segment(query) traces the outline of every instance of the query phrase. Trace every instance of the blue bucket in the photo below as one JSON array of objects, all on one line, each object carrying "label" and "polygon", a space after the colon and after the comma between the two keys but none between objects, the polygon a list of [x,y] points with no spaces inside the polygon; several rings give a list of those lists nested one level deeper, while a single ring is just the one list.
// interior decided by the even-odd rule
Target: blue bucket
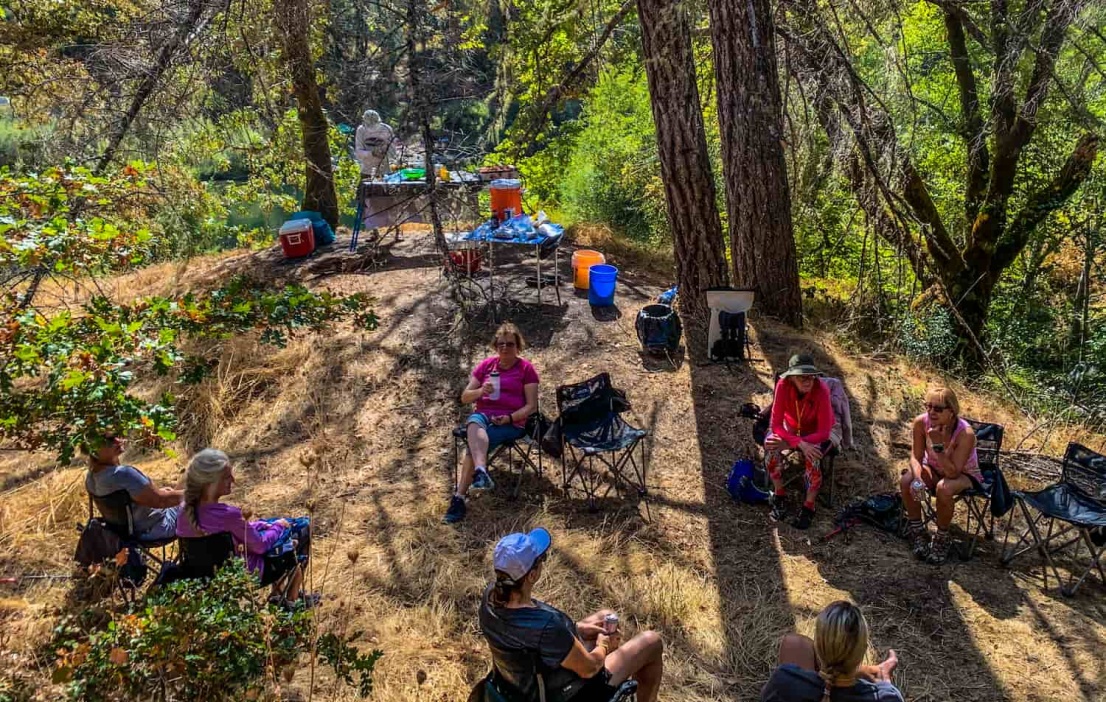
[{"label": "blue bucket", "polygon": [[590,284],[588,295],[589,303],[593,306],[613,306],[614,300],[618,269],[612,265],[601,264],[591,266],[589,270]]}]

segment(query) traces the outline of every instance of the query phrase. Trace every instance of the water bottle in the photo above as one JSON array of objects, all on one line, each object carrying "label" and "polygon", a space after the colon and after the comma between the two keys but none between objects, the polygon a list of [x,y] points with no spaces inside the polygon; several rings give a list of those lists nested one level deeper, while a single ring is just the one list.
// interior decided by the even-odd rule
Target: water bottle
[{"label": "water bottle", "polygon": [[494,401],[499,399],[501,386],[500,381],[500,372],[496,369],[491,372],[489,376],[489,381],[492,385],[493,389],[491,393],[488,397],[488,399]]},{"label": "water bottle", "polygon": [[926,485],[921,479],[915,478],[911,484],[911,493],[915,500],[919,502],[925,501],[926,497]]},{"label": "water bottle", "polygon": [[611,613],[604,616],[604,632],[608,635],[612,635],[618,630],[619,618],[617,614]]}]

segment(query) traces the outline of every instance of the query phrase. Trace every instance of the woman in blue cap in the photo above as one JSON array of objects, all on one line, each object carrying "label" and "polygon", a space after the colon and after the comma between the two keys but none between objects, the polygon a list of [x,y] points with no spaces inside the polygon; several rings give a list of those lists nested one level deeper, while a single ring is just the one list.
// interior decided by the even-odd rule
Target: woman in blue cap
[{"label": "woman in blue cap", "polygon": [[600,611],[578,623],[553,606],[532,598],[532,589],[541,576],[552,539],[547,529],[538,528],[530,532],[510,534],[499,541],[494,552],[495,582],[485,589],[479,613],[480,625],[491,650],[493,661],[492,684],[509,698],[535,702],[609,702],[621,684],[632,677],[638,682],[638,702],[656,702],[662,676],[662,639],[653,631],[642,632],[622,645],[620,632],[606,634],[603,621],[610,611]]}]

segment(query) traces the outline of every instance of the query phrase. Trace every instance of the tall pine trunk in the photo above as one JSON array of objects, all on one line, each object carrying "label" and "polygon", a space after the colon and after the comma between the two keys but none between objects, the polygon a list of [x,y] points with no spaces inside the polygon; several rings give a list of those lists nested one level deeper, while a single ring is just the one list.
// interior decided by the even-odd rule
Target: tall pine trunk
[{"label": "tall pine trunk", "polygon": [[769,0],[709,0],[727,204],[735,284],[756,290],[758,308],[794,326],[801,326],[801,299],[782,136],[782,106],[775,49],[773,17]]},{"label": "tall pine trunk", "polygon": [[728,282],[722,231],[699,98],[688,16],[681,0],[637,0],[644,53],[669,223],[673,235],[681,311],[684,317],[704,321],[706,310],[704,289]]},{"label": "tall pine trunk", "polygon": [[322,106],[309,42],[310,26],[309,0],[281,0],[274,4],[276,23],[282,39],[285,64],[290,74],[302,135],[302,141],[306,165],[306,180],[303,209],[318,211],[333,228],[338,227],[339,215],[328,136],[328,122]]}]

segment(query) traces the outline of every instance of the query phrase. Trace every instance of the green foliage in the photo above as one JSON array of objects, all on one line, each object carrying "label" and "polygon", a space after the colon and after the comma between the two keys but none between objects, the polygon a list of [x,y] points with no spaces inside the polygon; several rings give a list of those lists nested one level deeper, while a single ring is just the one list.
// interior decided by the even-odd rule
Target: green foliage
[{"label": "green foliage", "polygon": [[659,240],[665,237],[667,230],[663,184],[661,180],[650,101],[644,72],[638,66],[617,70],[609,70],[602,75],[588,102],[583,115],[584,125],[575,141],[573,151],[563,172],[560,188],[560,201],[569,214],[579,219],[606,223],[638,240]]},{"label": "green foliage", "polygon": [[234,558],[209,581],[186,580],[156,589],[135,612],[123,614],[112,613],[106,627],[85,625],[79,617],[67,617],[57,627],[52,647],[56,656],[53,682],[67,684],[67,699],[100,702],[119,700],[169,699],[217,701],[259,698],[267,683],[274,683],[283,668],[295,665],[298,655],[310,646],[312,623],[310,612],[299,607],[291,611],[266,603],[254,576],[246,570],[243,559]]},{"label": "green foliage", "polygon": [[344,640],[331,632],[319,638],[317,645],[319,653],[323,660],[334,669],[336,676],[347,684],[353,686],[355,672],[358,676],[357,685],[361,697],[368,697],[372,691],[372,673],[376,663],[383,655],[383,651],[374,650],[367,654],[362,654],[350,644],[358,638],[360,634],[355,634]]},{"label": "green foliage", "polygon": [[13,267],[24,270],[40,270],[53,274],[81,275],[127,269],[146,262],[151,252],[151,233],[140,224],[148,214],[155,196],[148,190],[145,166],[133,164],[110,176],[96,176],[87,169],[70,165],[50,168],[37,174],[19,175],[0,168],[0,267]]},{"label": "green foliage", "polygon": [[188,356],[183,349],[186,341],[220,339],[248,332],[257,333],[261,342],[282,347],[289,337],[302,330],[319,331],[346,318],[363,328],[374,329],[377,321],[364,294],[342,297],[293,285],[277,289],[241,275],[215,291],[171,298],[152,297],[121,305],[102,297],[93,298],[75,314],[66,310],[48,318],[32,309],[20,310],[11,296],[0,305],[0,358],[6,359],[0,367],[0,438],[22,448],[55,450],[63,462],[83,446],[97,446],[106,433],[133,434],[144,444],[155,448],[175,439],[176,418],[171,395],[152,402],[135,395],[133,385],[144,375],[175,375],[180,382],[196,382],[215,361]]},{"label": "green foliage", "polygon": [[929,362],[939,367],[944,366],[951,362],[955,354],[958,336],[956,326],[950,312],[942,306],[930,305],[918,310],[913,310],[904,314],[900,320],[899,333],[899,340],[904,351],[912,358]]}]

